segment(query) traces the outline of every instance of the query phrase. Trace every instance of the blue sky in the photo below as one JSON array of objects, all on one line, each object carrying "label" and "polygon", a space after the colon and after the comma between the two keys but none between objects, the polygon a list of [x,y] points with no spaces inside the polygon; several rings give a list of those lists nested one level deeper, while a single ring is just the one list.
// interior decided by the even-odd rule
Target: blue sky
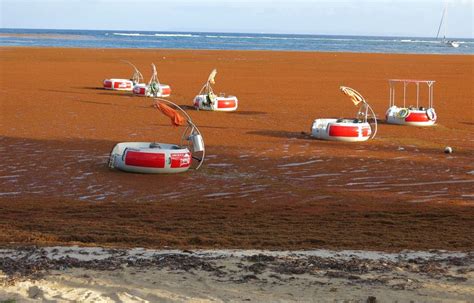
[{"label": "blue sky", "polygon": [[[123,30],[231,32],[360,35],[413,36],[431,37],[435,36],[446,0],[288,0],[165,0],[6,0],[0,0],[0,24],[2,28],[92,29]],[[473,4],[474,0],[448,0],[447,36],[452,37],[463,37],[474,38]]]}]

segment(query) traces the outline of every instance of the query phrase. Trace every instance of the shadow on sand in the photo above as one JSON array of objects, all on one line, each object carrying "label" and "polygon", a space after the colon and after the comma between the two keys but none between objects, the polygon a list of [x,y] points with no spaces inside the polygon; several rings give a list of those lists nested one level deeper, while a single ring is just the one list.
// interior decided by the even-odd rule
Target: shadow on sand
[{"label": "shadow on sand", "polygon": [[268,112],[254,111],[237,111],[233,112],[229,112],[229,114],[240,115],[266,115],[267,113]]},{"label": "shadow on sand", "polygon": [[[223,112],[215,111],[215,112],[227,114],[242,115],[264,115],[268,114],[266,112],[256,111],[241,111],[227,112]],[[194,106],[190,105],[183,105],[179,104],[180,107],[185,110],[189,110],[198,111]],[[199,110],[202,111],[206,112],[206,110]]]},{"label": "shadow on sand", "polygon": [[311,138],[310,134],[302,131],[303,132],[292,132],[284,131],[264,130],[260,130],[258,131],[252,131],[245,133],[247,134],[263,136],[269,137],[280,138],[289,138],[302,139],[306,140]]}]

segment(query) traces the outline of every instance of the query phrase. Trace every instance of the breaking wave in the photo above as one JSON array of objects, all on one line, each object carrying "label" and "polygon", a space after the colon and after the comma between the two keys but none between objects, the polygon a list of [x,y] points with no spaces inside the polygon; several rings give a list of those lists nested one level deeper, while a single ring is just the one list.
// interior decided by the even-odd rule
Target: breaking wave
[{"label": "breaking wave", "polygon": [[200,37],[199,35],[187,34],[152,34],[134,33],[113,33],[113,35],[120,36],[129,36],[148,37]]}]

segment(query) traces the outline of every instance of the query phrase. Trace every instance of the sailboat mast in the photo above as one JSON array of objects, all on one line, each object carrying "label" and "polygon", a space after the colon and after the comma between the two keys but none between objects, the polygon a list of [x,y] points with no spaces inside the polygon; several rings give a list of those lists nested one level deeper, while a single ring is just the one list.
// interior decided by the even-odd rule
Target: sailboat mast
[{"label": "sailboat mast", "polygon": [[448,16],[447,12],[448,8],[448,3],[446,3],[445,11],[444,24],[444,31],[443,40],[446,40],[447,28],[447,23],[448,25],[447,21]]},{"label": "sailboat mast", "polygon": [[[442,18],[441,19],[437,33],[436,38],[437,39],[439,38],[439,34],[446,14],[447,6],[447,4],[443,10]],[[443,30],[446,30],[446,26],[445,29]],[[445,34],[446,36],[446,33]]]}]

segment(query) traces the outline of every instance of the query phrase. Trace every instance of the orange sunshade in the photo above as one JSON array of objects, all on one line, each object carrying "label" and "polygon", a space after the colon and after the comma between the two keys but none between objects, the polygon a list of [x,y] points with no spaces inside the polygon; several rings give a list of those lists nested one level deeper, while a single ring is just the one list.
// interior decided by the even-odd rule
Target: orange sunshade
[{"label": "orange sunshade", "polygon": [[365,102],[364,99],[360,93],[349,87],[341,86],[340,88],[343,93],[351,98],[351,101],[355,104],[353,105],[358,106],[360,102]]},{"label": "orange sunshade", "polygon": [[169,117],[173,126],[177,126],[184,125],[186,121],[186,119],[181,116],[178,112],[169,106],[160,102],[155,102],[155,107],[160,110],[163,114]]}]

